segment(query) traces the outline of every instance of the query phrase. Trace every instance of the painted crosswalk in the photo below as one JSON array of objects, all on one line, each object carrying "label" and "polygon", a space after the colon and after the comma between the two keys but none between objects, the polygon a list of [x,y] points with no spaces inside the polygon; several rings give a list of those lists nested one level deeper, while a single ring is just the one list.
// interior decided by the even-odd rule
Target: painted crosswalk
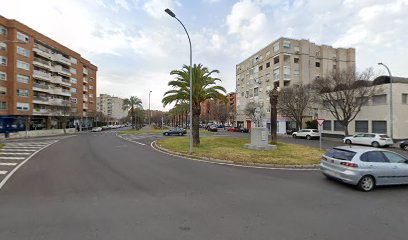
[{"label": "painted crosswalk", "polygon": [[51,139],[52,140],[36,141],[30,141],[10,142],[6,143],[0,150],[0,189],[11,175],[34,154],[53,143],[59,141]]}]

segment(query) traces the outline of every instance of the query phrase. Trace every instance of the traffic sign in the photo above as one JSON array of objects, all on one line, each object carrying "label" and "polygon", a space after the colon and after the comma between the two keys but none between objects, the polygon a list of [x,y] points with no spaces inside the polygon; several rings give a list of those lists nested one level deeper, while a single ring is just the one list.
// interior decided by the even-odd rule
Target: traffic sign
[{"label": "traffic sign", "polygon": [[318,118],[317,121],[319,126],[322,126],[325,119],[321,118]]}]

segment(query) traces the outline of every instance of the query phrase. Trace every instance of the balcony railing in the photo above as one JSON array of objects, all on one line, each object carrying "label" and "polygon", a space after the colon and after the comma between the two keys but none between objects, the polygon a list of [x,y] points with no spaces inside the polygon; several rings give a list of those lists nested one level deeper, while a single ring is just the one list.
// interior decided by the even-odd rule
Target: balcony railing
[{"label": "balcony railing", "polygon": [[34,65],[37,65],[42,66],[47,68],[51,68],[51,64],[50,62],[40,58],[34,57],[33,62]]},{"label": "balcony railing", "polygon": [[85,77],[83,77],[83,83],[88,83],[88,79]]},{"label": "balcony railing", "polygon": [[50,81],[51,79],[51,75],[50,73],[38,70],[34,70],[33,72],[33,76],[34,78],[38,78],[44,80],[46,80]]},{"label": "balcony railing", "polygon": [[83,73],[84,75],[88,75],[88,69],[87,68],[83,68]]},{"label": "balcony railing", "polygon": [[50,110],[48,109],[33,109],[33,114],[36,115],[48,115],[50,114]]},{"label": "balcony railing", "polygon": [[41,45],[34,43],[34,46],[33,51],[37,53],[39,55],[45,57],[49,59],[51,59],[51,51],[47,48]]},{"label": "balcony railing", "polygon": [[48,102],[49,100],[49,98],[45,96],[34,96],[33,99],[35,101]]},{"label": "balcony railing", "polygon": [[54,62],[55,61],[56,61],[70,66],[71,64],[71,63],[70,59],[67,58],[60,54],[53,54],[52,58]]},{"label": "balcony railing", "polygon": [[69,69],[65,68],[60,65],[55,65],[57,66],[54,66],[52,70],[55,72],[56,72],[69,76],[71,76],[71,73]]},{"label": "balcony railing", "polygon": [[44,89],[48,90],[49,88],[49,86],[42,84],[37,83],[33,83],[33,87],[37,88]]}]

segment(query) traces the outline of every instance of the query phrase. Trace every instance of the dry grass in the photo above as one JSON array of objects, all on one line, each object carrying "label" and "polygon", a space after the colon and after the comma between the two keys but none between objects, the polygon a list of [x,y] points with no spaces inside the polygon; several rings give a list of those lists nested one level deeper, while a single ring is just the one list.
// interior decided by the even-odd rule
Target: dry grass
[{"label": "dry grass", "polygon": [[[261,151],[246,149],[242,146],[250,141],[249,140],[240,138],[222,137],[208,137],[204,138],[201,138],[201,146],[198,148],[194,148],[193,155],[200,157],[205,157],[232,161],[236,163],[242,163],[246,164],[257,163],[270,164],[293,165],[297,165],[316,164],[320,162],[320,156],[325,152],[320,149],[301,145],[282,143],[278,143],[278,149],[275,151]],[[157,141],[157,144],[162,147],[171,151],[182,153],[188,153],[189,147],[189,138],[168,138]]]}]

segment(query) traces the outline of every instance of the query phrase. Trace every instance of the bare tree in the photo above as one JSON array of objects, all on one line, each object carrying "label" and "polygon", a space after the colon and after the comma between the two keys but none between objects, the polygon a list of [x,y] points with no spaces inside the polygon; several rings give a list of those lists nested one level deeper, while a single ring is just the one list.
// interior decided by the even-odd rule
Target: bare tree
[{"label": "bare tree", "polygon": [[286,87],[282,89],[279,95],[278,100],[277,109],[280,114],[289,118],[296,122],[298,128],[302,128],[302,124],[304,116],[306,111],[310,105],[310,101],[312,97],[312,90],[310,85],[305,85],[299,84],[301,85],[294,85],[291,87]]},{"label": "bare tree", "polygon": [[361,110],[361,107],[367,103],[369,99],[377,93],[378,89],[377,87],[372,85],[372,80],[374,76],[373,70],[371,68],[359,73],[353,70],[338,72],[333,72],[324,78],[319,78],[315,80],[313,86],[317,94],[315,100],[319,105],[321,109],[329,112],[337,120],[341,123],[344,128],[344,132],[347,137],[348,133],[348,124],[355,119],[357,115]]}]

